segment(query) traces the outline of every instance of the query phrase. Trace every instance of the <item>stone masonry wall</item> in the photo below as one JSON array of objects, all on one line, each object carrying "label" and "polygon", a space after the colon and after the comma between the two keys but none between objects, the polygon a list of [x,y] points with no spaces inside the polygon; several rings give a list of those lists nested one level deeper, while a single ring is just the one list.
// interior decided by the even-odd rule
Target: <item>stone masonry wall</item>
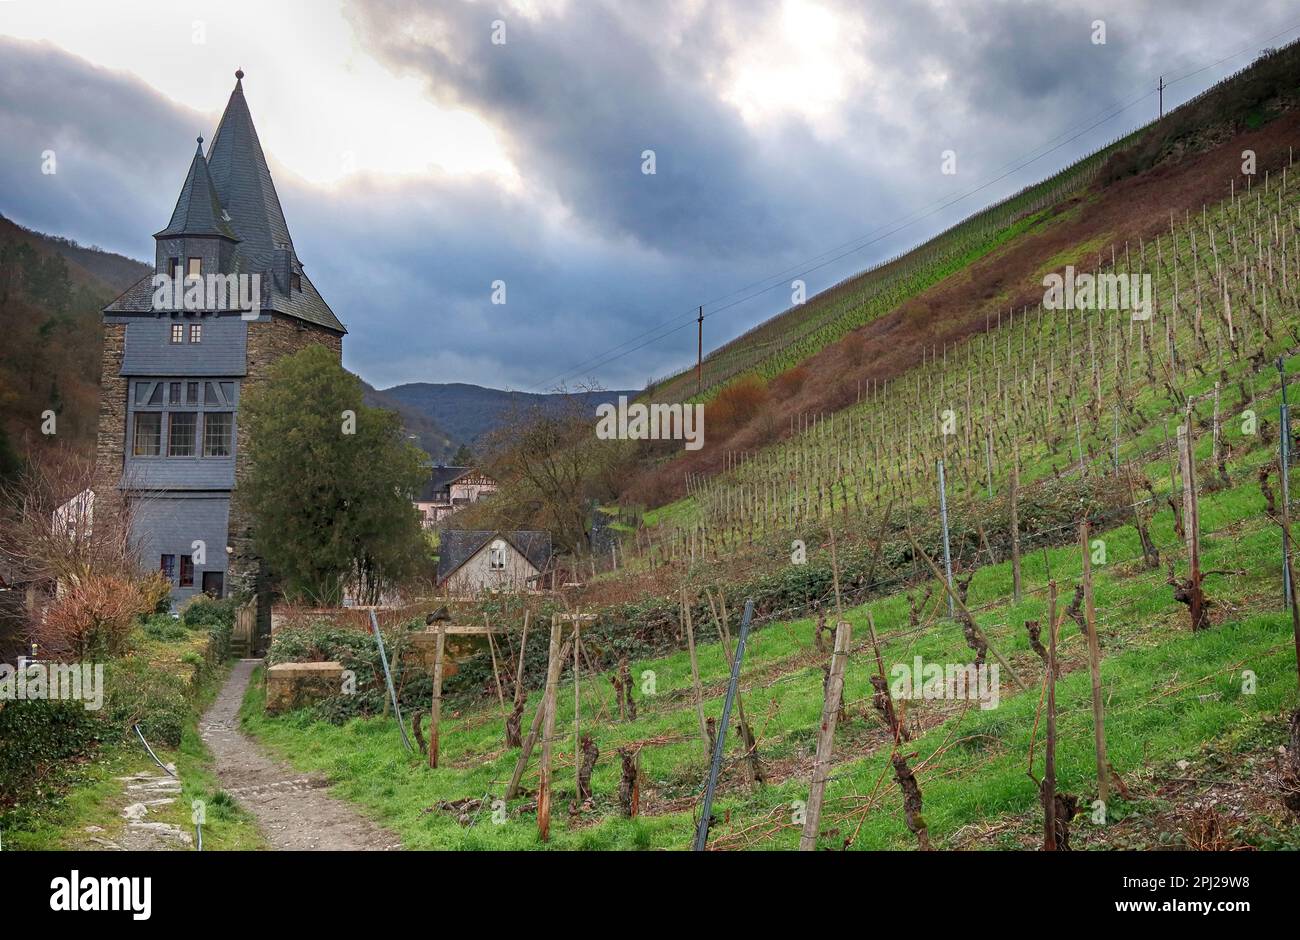
[{"label": "stone masonry wall", "polygon": [[[241,401],[246,393],[266,380],[270,367],[281,358],[294,353],[313,343],[325,345],[341,359],[342,335],[308,323],[272,313],[269,322],[249,322],[247,338],[247,373],[241,388]],[[236,445],[235,491],[232,495],[229,522],[229,544],[233,549],[228,570],[228,593],[250,592],[254,590],[259,563],[252,549],[251,519],[240,501],[239,486],[248,474],[244,447]],[[237,434],[242,433],[237,420]]]},{"label": "stone masonry wall", "polygon": [[124,469],[124,456],[128,385],[128,380],[120,375],[125,348],[126,325],[122,323],[105,323],[103,334],[101,394],[94,477],[94,487],[97,505],[108,507],[119,507],[123,498],[117,487]]}]

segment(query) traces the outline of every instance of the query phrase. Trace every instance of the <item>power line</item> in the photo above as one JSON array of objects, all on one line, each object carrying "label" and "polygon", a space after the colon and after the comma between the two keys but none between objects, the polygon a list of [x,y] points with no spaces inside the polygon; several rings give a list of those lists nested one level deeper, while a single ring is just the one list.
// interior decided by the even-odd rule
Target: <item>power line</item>
[{"label": "power line", "polygon": [[[598,353],[547,379],[532,386],[533,390],[544,388],[608,364],[683,330],[693,321],[700,306],[711,307],[711,316],[754,299],[784,284],[785,278],[793,274],[808,274],[848,257],[997,183],[1068,144],[1158,93],[1153,89],[1139,95],[1122,105],[1100,112],[1079,130],[1080,124],[1071,125],[1024,156],[1001,166],[998,175],[955,197],[942,197],[900,218],[872,229],[863,235],[822,252],[803,263],[769,275],[691,309],[689,313],[675,315],[602,352]],[[1267,42],[1300,28],[1298,23],[1260,38],[1219,59],[1162,83],[1164,88],[1186,80],[1253,49],[1259,42]],[[738,294],[746,295],[722,304]]]}]

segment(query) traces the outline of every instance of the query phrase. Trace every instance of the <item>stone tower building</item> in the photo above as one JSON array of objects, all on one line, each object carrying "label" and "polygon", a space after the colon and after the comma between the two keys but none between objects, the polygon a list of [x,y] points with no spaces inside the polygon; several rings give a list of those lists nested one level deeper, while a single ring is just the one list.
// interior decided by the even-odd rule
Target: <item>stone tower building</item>
[{"label": "stone tower building", "polygon": [[144,566],[163,569],[172,581],[175,602],[204,591],[220,596],[256,587],[259,565],[251,550],[251,527],[233,499],[245,471],[239,440],[239,397],[264,378],[271,363],[312,343],[323,344],[339,355],[346,329],[311,283],[296,252],[244,95],[241,71],[235,72],[236,84],[205,156],[201,136],[168,224],[156,234],[155,270],[105,307],[102,388],[95,484],[97,505],[129,500],[133,515],[133,532]]}]

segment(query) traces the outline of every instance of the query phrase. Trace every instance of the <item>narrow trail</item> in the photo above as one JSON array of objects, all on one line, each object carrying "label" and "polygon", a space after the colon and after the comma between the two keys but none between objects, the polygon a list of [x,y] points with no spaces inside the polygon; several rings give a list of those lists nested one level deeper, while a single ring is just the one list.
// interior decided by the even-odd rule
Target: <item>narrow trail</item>
[{"label": "narrow trail", "polygon": [[213,753],[216,773],[224,789],[255,816],[266,840],[275,850],[384,850],[401,848],[397,836],[363,817],[354,808],[323,791],[329,782],[317,776],[304,775],[268,755],[263,747],[240,732],[237,717],[250,677],[259,660],[238,660],[216,700],[205,714],[199,726],[201,736]]}]

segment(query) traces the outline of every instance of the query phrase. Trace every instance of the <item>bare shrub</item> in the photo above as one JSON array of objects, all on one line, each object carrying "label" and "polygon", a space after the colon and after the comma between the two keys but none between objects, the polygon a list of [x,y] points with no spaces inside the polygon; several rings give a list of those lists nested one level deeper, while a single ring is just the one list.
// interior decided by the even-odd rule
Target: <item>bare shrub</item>
[{"label": "bare shrub", "polygon": [[19,480],[0,491],[0,557],[21,581],[72,584],[96,572],[136,575],[138,562],[131,535],[131,505],[121,500],[97,499],[93,491],[93,464],[85,458],[67,454],[50,454],[45,460],[32,460]]},{"label": "bare shrub", "polygon": [[806,366],[798,365],[776,376],[770,383],[770,389],[773,395],[780,399],[788,399],[797,394],[802,388],[809,374]]},{"label": "bare shrub", "polygon": [[766,385],[759,377],[750,375],[743,377],[722,390],[706,406],[707,433],[714,440],[725,440],[746,425],[767,403],[769,395]]},{"label": "bare shrub", "polygon": [[867,343],[865,334],[859,331],[855,331],[844,337],[840,344],[845,359],[848,364],[856,367],[864,361]]},{"label": "bare shrub", "polygon": [[119,655],[125,651],[127,637],[137,617],[152,611],[156,603],[142,582],[127,577],[93,573],[67,585],[34,626],[33,632],[43,654],[60,658],[81,659],[99,655]]}]

